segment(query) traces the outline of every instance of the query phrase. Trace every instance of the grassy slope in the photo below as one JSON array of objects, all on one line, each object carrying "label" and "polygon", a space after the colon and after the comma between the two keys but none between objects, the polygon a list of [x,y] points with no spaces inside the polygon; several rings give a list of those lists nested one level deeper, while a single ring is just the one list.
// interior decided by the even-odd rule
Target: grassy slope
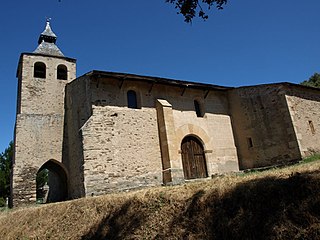
[{"label": "grassy slope", "polygon": [[283,169],[268,170],[264,172],[222,176],[206,181],[197,181],[182,186],[153,188],[134,192],[109,195],[76,200],[65,202],[9,211],[0,213],[0,239],[7,239],[320,239],[320,160]]}]

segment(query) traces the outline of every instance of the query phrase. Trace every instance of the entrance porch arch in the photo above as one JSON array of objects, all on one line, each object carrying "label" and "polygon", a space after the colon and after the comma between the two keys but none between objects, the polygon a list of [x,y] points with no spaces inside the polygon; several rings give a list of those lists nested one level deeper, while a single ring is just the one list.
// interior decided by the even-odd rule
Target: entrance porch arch
[{"label": "entrance porch arch", "polygon": [[200,139],[205,150],[210,150],[211,147],[210,138],[206,132],[205,130],[198,126],[193,124],[185,124],[177,129],[176,132],[177,141],[181,143],[184,138],[189,135],[191,135],[195,136],[199,139]]},{"label": "entrance porch arch", "polygon": [[[46,185],[44,182],[41,184],[46,186],[38,186],[38,180],[37,183],[37,198],[45,198],[45,203],[59,202],[67,200],[68,195],[67,182],[68,176],[65,166],[61,163],[53,159],[50,159],[42,165],[39,169],[37,173],[37,178],[39,177],[43,179],[39,181],[46,181],[47,181]],[[39,196],[40,190],[44,191],[45,196]]]}]

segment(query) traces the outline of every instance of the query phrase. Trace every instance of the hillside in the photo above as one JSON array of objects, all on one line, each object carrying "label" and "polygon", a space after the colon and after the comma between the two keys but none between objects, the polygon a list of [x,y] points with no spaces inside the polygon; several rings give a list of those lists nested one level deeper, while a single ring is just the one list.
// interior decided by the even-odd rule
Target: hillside
[{"label": "hillside", "polygon": [[194,181],[184,185],[171,187],[160,187],[125,193],[86,198],[60,203],[36,206],[26,208],[0,212],[0,233],[1,239],[320,239],[320,160],[308,163],[300,164],[281,169],[274,169],[262,172],[241,173],[232,175],[218,176],[210,180],[202,181]]}]

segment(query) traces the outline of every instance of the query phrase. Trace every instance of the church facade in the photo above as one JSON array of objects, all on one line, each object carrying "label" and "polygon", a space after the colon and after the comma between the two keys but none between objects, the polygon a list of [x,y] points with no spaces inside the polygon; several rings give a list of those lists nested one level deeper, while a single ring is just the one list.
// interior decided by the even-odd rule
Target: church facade
[{"label": "church facade", "polygon": [[37,202],[36,176],[43,169],[49,170],[49,201],[53,202],[151,186],[177,184],[196,179],[205,179],[217,174],[234,172],[245,169],[285,164],[299,160],[303,157],[319,151],[320,130],[320,90],[291,83],[279,83],[236,88],[130,74],[101,71],[93,71],[76,78],[76,60],[64,56],[56,44],[56,37],[47,21],[46,27],[40,36],[37,49],[32,53],[21,53],[17,74],[18,87],[17,114],[15,132],[15,152],[11,183],[11,205],[15,206]]}]

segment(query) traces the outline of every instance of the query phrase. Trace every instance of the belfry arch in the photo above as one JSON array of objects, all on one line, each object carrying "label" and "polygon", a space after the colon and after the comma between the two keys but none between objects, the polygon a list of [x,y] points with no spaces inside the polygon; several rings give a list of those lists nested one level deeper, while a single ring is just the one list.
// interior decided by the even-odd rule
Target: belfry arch
[{"label": "belfry arch", "polygon": [[37,202],[47,203],[58,202],[67,200],[68,195],[67,182],[67,171],[63,164],[55,160],[51,159],[42,165],[39,169],[37,173]]},{"label": "belfry arch", "polygon": [[184,137],[181,143],[181,154],[183,170],[185,179],[187,180],[189,179],[204,178],[208,177],[208,174],[205,154],[204,147],[202,141],[197,137],[193,135],[186,135],[188,136]]}]

